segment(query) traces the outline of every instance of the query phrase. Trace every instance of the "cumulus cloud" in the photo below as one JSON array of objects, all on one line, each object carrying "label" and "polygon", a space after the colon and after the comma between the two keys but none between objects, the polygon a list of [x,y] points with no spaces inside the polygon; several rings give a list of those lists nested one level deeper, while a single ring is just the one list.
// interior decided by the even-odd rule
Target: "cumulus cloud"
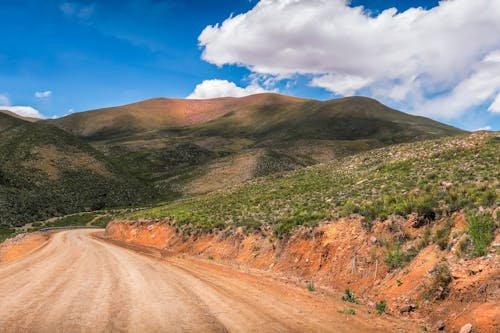
[{"label": "cumulus cloud", "polygon": [[[254,8],[245,13],[230,17],[220,24],[207,26],[199,36],[199,42],[203,49],[202,59],[219,66],[231,64],[247,67],[254,73],[285,78],[299,74],[312,75],[311,85],[323,88],[340,95],[360,93],[403,105],[414,112],[448,118],[456,117],[474,106],[492,101],[500,92],[500,81],[489,74],[489,70],[497,71],[497,59],[500,49],[500,1],[484,0],[454,0],[442,1],[432,9],[414,8],[399,13],[395,8],[388,9],[376,15],[372,15],[363,7],[351,7],[348,0],[261,0]],[[500,109],[499,96],[489,109],[495,111]],[[447,104],[455,98],[453,105]]]},{"label": "cumulus cloud", "polygon": [[263,88],[255,82],[251,84],[244,88],[238,86],[233,82],[225,80],[215,79],[210,80],[205,80],[201,83],[196,86],[194,90],[187,98],[190,99],[205,99],[221,97],[241,97],[259,93],[269,92],[270,91]]},{"label": "cumulus cloud", "polygon": [[1,106],[0,104],[0,110],[9,111],[17,114],[24,117],[39,118],[43,119],[44,117],[38,110],[30,106]]},{"label": "cumulus cloud", "polygon": [[52,91],[48,90],[46,91],[38,92],[38,91],[34,93],[35,97],[39,98],[43,98],[50,97],[52,95]]}]

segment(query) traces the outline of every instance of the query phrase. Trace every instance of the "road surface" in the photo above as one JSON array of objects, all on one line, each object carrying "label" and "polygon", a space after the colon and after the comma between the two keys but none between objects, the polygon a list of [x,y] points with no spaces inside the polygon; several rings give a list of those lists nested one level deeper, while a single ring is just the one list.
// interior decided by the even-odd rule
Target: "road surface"
[{"label": "road surface", "polygon": [[162,259],[147,256],[93,237],[94,230],[72,230],[55,233],[46,245],[24,257],[8,263],[0,263],[0,332],[353,332],[406,332],[411,330],[401,321],[368,314],[365,308],[356,307],[357,315],[340,314],[338,310],[349,306],[334,297],[318,292],[310,292],[304,287],[258,275],[246,273],[206,261],[173,257]]}]

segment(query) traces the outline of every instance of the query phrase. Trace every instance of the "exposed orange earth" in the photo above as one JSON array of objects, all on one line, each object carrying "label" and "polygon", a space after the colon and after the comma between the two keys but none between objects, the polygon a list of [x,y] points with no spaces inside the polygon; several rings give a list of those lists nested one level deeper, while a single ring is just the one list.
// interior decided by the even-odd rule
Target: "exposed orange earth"
[{"label": "exposed orange earth", "polygon": [[[162,256],[185,254],[203,258],[213,258],[216,262],[243,269],[279,277],[286,280],[298,282],[304,286],[310,281],[329,290],[341,291],[348,287],[367,304],[373,306],[381,300],[386,300],[390,313],[397,318],[410,318],[429,329],[433,329],[440,319],[446,324],[445,331],[456,332],[465,324],[471,323],[478,332],[500,332],[500,260],[497,254],[491,252],[488,256],[469,260],[458,259],[453,249],[441,251],[435,244],[425,247],[405,268],[390,271],[382,256],[386,250],[379,243],[393,234],[394,222],[387,221],[378,225],[369,233],[363,230],[359,218],[353,217],[325,223],[316,228],[302,228],[293,233],[290,237],[282,240],[273,240],[271,236],[258,233],[247,235],[237,230],[233,232],[222,231],[212,234],[182,235],[166,221],[150,221],[144,220],[132,223],[125,221],[115,221],[107,226],[106,237],[123,242],[160,249]],[[448,296],[443,300],[425,299],[426,288],[430,285],[433,268],[442,261],[448,262],[452,276]],[[409,233],[423,233],[410,227],[412,220],[399,220],[398,225]],[[455,229],[463,226],[464,214],[455,214]],[[434,228],[439,228],[444,221],[436,221]],[[420,235],[416,235],[415,242],[420,241]]]},{"label": "exposed orange earth", "polygon": [[[303,284],[284,280],[258,272],[249,273],[209,261],[181,256],[167,256],[160,258],[125,247],[118,246],[93,236],[94,231],[84,230],[73,230],[54,233],[45,246],[9,262],[0,262],[0,332],[107,332],[111,331],[148,332],[170,331],[181,332],[351,332],[419,332],[420,330],[414,321],[386,316],[377,316],[367,306],[341,302],[339,294],[324,290],[308,291]],[[356,315],[343,314],[338,311],[349,307],[355,309]]]}]

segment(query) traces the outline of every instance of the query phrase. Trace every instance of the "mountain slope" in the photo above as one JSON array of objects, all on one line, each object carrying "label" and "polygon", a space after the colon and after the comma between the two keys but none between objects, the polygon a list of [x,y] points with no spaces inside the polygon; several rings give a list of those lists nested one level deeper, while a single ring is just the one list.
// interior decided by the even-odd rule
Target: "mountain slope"
[{"label": "mountain slope", "polygon": [[43,123],[30,123],[0,112],[0,154],[2,158],[0,165],[0,225],[22,225],[27,222],[89,209],[93,210],[116,205],[127,205],[137,202],[145,193],[145,189],[134,178],[115,167],[100,153],[79,139],[53,126]]},{"label": "mountain slope", "polygon": [[22,116],[10,111],[0,109],[0,113],[5,114],[14,118],[15,118],[30,122],[36,122],[42,120],[38,118],[28,117]]},{"label": "mountain slope", "polygon": [[[354,153],[395,143],[434,138],[462,133],[457,129],[426,118],[409,115],[389,108],[374,100],[363,97],[354,97],[325,101],[320,101],[267,93],[238,98],[222,98],[206,100],[154,99],[123,106],[78,113],[48,122],[83,138],[114,161],[144,181],[152,183],[156,189],[168,196],[205,192],[236,184],[254,177],[328,161]],[[204,159],[189,158],[194,151],[202,154]]]}]

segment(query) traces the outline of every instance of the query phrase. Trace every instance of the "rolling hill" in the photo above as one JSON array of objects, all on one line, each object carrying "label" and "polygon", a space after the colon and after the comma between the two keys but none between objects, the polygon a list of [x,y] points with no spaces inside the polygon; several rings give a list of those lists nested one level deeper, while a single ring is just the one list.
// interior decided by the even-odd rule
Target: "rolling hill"
[{"label": "rolling hill", "polygon": [[82,140],[51,125],[41,122],[28,122],[0,112],[0,154],[2,158],[0,165],[0,225],[22,225],[28,222],[79,211],[100,209],[112,206],[126,206],[149,197],[143,185],[132,176],[112,164],[104,156]]},{"label": "rolling hill", "polygon": [[397,143],[436,138],[463,133],[458,129],[426,118],[414,116],[391,109],[372,99],[361,97],[353,97],[321,101],[267,93],[238,98],[221,98],[205,100],[190,100],[159,98],[127,105],[78,113],[47,122],[84,139],[116,163],[144,181],[152,184],[167,197],[174,197],[185,194],[206,192],[272,173],[328,161],[354,153]]}]

